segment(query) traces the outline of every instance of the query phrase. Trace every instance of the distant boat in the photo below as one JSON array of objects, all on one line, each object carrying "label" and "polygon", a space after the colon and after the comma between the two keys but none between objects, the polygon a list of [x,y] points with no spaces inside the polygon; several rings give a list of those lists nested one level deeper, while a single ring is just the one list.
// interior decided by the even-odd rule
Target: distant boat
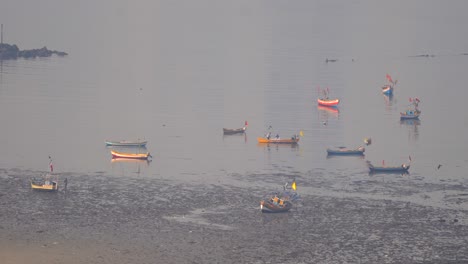
[{"label": "distant boat", "polygon": [[266,213],[275,213],[286,212],[290,210],[293,206],[293,205],[290,201],[278,198],[276,195],[275,197],[268,199],[262,200],[260,203],[261,212]]},{"label": "distant boat", "polygon": [[420,101],[418,98],[411,98],[409,99],[411,103],[411,104],[405,112],[400,112],[400,120],[415,119],[419,119],[421,112],[418,108],[418,105]]},{"label": "distant boat", "polygon": [[246,129],[247,129],[248,123],[246,120],[245,123],[244,127],[235,129],[223,128],[223,133],[226,135],[236,134],[240,134],[245,133]]},{"label": "distant boat", "polygon": [[295,135],[290,138],[285,139],[277,138],[269,138],[259,137],[257,138],[258,142],[259,143],[263,143],[282,144],[297,144],[299,141],[299,136],[298,136]]},{"label": "distant boat", "polygon": [[321,98],[318,98],[317,101],[320,106],[335,107],[339,104],[340,100],[338,99]]},{"label": "distant boat", "polygon": [[378,167],[374,166],[371,164],[369,164],[369,169],[371,173],[385,172],[390,173],[407,173],[410,167],[410,165],[403,164],[400,166],[388,166],[390,167],[384,166]]},{"label": "distant boat", "polygon": [[149,152],[143,153],[129,153],[119,152],[112,150],[111,149],[112,158],[118,158],[135,159],[146,160],[151,157],[152,157]]},{"label": "distant boat", "polygon": [[47,175],[43,178],[45,179],[40,179],[32,178],[30,182],[32,190],[45,191],[57,191],[58,189],[58,175],[54,174],[45,174]]},{"label": "distant boat", "polygon": [[421,112],[422,111],[409,109],[404,112],[405,113],[401,112],[400,115],[400,120],[415,119],[419,119]]},{"label": "distant boat", "polygon": [[[330,99],[329,96],[329,90],[327,86],[327,89],[320,89],[320,87],[318,87],[319,98],[317,100],[319,106],[335,107],[339,104],[340,100],[338,99]],[[321,96],[319,95],[322,94]]]},{"label": "distant boat", "polygon": [[386,85],[382,87],[382,93],[386,95],[392,95],[393,93],[393,86],[391,85]]},{"label": "distant boat", "polygon": [[107,140],[105,142],[107,146],[118,146],[135,147],[141,147],[146,146],[147,142],[148,141],[139,141],[141,140],[133,141],[129,141],[125,140],[119,141],[115,141]]},{"label": "distant boat", "polygon": [[393,81],[390,75],[388,73],[386,76],[387,79],[391,84],[384,85],[382,88],[382,93],[386,95],[391,95],[393,94],[394,86],[396,85],[397,81],[398,80]]},{"label": "distant boat", "polygon": [[327,154],[330,155],[363,155],[365,150],[365,148],[361,146],[355,149],[349,149],[345,147],[328,148],[327,150]]}]

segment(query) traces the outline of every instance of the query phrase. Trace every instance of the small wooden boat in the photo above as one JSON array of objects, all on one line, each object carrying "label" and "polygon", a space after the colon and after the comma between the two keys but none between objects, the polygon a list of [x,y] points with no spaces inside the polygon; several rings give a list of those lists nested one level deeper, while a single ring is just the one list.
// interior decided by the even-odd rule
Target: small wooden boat
[{"label": "small wooden boat", "polygon": [[327,151],[328,155],[364,155],[365,148],[361,146],[355,149],[349,149],[345,147],[328,148]]},{"label": "small wooden boat", "polygon": [[289,211],[292,207],[293,205],[290,201],[278,198],[277,196],[276,196],[269,199],[263,200],[260,203],[261,212],[266,213],[276,213],[285,212]]},{"label": "small wooden boat", "polygon": [[57,175],[47,174],[44,179],[38,179],[32,178],[30,183],[33,190],[44,191],[57,191],[58,189],[58,177]]},{"label": "small wooden boat", "polygon": [[369,165],[369,169],[371,173],[379,173],[377,172],[386,173],[407,173],[411,165],[403,164],[400,166],[388,166],[390,167],[385,166],[377,167],[370,164]]},{"label": "small wooden boat", "polygon": [[149,152],[143,153],[129,153],[119,152],[112,150],[111,151],[112,157],[113,159],[117,158],[134,159],[146,160],[151,157],[152,157]]},{"label": "small wooden boat", "polygon": [[223,128],[223,132],[225,135],[240,134],[245,133],[246,129],[246,127],[241,128],[233,129]]},{"label": "small wooden boat", "polygon": [[396,85],[397,81],[398,80],[393,81],[390,75],[388,74],[387,73],[386,78],[391,84],[384,85],[382,88],[382,93],[386,95],[391,95],[393,94],[394,86]]},{"label": "small wooden boat", "polygon": [[418,108],[418,107],[420,100],[417,98],[410,98],[409,100],[411,103],[405,112],[400,112],[400,120],[417,119],[419,119],[421,112]]},{"label": "small wooden boat", "polygon": [[146,146],[147,142],[148,141],[139,141],[141,140],[133,141],[126,141],[128,140],[117,141],[105,140],[106,146],[115,146],[134,147],[141,147]]},{"label": "small wooden boat", "polygon": [[258,142],[258,143],[262,143],[281,144],[296,144],[299,142],[299,138],[298,136],[294,136],[288,139],[274,138],[269,138],[259,137],[257,138]]},{"label": "small wooden boat", "polygon": [[338,99],[321,98],[319,98],[317,99],[318,105],[323,106],[332,107],[336,107],[339,103],[340,100]]},{"label": "small wooden boat", "polygon": [[240,134],[245,133],[246,129],[247,129],[248,123],[249,122],[245,121],[244,127],[235,129],[223,128],[223,133],[226,135],[236,134]]}]

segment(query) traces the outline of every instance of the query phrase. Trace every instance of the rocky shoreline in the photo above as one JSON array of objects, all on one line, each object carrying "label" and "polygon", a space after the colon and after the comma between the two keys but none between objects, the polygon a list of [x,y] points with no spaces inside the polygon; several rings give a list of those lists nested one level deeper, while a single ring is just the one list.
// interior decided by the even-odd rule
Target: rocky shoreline
[{"label": "rocky shoreline", "polygon": [[16,45],[12,45],[4,43],[0,44],[0,60],[11,60],[21,58],[25,58],[27,59],[39,57],[49,57],[55,55],[62,57],[69,55],[65,52],[47,49],[45,46],[39,49],[21,50]]}]

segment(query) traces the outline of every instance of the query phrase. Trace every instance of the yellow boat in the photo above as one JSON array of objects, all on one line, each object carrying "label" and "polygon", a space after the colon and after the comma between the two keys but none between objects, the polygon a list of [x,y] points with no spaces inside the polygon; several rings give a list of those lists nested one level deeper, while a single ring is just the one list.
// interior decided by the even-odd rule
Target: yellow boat
[{"label": "yellow boat", "polygon": [[33,190],[46,191],[57,191],[58,189],[58,176],[56,175],[47,174],[44,179],[39,180],[35,179],[31,179],[31,187]]},{"label": "yellow boat", "polygon": [[135,159],[146,160],[151,157],[152,157],[149,152],[143,153],[127,153],[119,152],[112,150],[111,149],[112,158],[114,159],[118,158]]}]

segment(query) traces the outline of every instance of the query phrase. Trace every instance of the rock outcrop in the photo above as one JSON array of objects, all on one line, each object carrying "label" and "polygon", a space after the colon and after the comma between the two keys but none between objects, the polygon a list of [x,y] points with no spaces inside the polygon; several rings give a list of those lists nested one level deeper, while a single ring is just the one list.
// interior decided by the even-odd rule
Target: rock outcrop
[{"label": "rock outcrop", "polygon": [[49,57],[55,54],[55,55],[60,56],[64,56],[69,55],[65,52],[57,51],[53,50],[49,50],[45,47],[39,49],[23,50],[19,50],[19,49],[16,45],[12,45],[4,43],[0,45],[0,60],[5,60],[21,58],[28,58],[45,57]]}]

